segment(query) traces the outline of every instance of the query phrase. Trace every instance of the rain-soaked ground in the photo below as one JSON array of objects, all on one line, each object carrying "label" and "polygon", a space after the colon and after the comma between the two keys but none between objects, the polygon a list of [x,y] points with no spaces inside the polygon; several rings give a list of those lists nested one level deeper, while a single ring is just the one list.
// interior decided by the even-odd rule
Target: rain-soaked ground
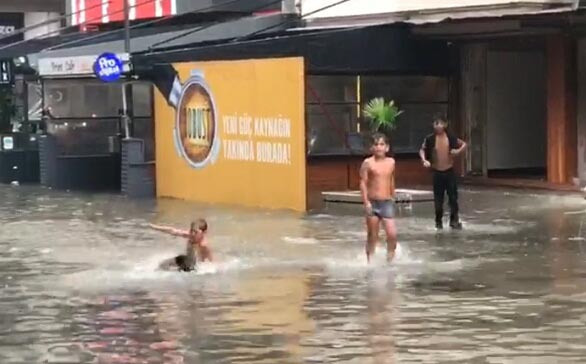
[{"label": "rain-soaked ground", "polygon": [[[0,363],[273,363],[586,363],[586,225],[586,201],[578,197],[505,191],[468,191],[461,194],[465,231],[436,233],[432,227],[429,205],[416,205],[398,220],[401,248],[397,262],[389,268],[384,263],[384,249],[380,249],[375,264],[368,268],[363,255],[363,223],[361,217],[331,213],[307,216],[288,213],[204,206],[178,201],[133,201],[114,195],[56,192],[34,187],[1,186],[0,197]],[[147,222],[165,223],[183,227],[198,215],[208,218],[212,243],[219,262],[202,266],[198,273],[156,272],[157,262],[183,251],[184,241],[145,228]]]}]

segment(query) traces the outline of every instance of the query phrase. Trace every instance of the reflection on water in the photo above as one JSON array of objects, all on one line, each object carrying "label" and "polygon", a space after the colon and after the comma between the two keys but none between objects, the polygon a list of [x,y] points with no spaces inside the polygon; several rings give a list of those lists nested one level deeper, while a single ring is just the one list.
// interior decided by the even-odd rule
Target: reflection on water
[{"label": "reflection on water", "polygon": [[[0,188],[0,363],[354,363],[584,363],[586,359],[586,279],[584,201],[578,198],[505,192],[469,191],[463,194],[466,230],[458,233],[433,231],[429,206],[412,206],[398,221],[401,248],[396,263],[387,267],[382,245],[372,267],[365,265],[363,220],[358,216],[327,214],[305,216],[289,213],[206,206],[177,201],[131,201],[118,196],[63,193],[23,186]],[[191,218],[206,216],[218,262],[202,265],[196,274],[154,271],[160,261],[183,250],[183,240],[159,234],[145,227],[150,222],[187,226]]]}]

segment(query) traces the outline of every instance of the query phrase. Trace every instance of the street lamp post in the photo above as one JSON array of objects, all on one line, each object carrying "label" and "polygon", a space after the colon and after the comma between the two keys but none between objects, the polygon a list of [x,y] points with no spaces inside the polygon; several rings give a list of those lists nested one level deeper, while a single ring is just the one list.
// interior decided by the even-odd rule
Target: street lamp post
[{"label": "street lamp post", "polygon": [[[128,79],[124,81],[122,88],[123,114],[124,127],[125,129],[125,138],[130,138],[134,130],[134,124],[132,120],[133,110],[133,102],[132,83]],[[129,6],[129,0],[124,0],[124,31],[125,35],[124,40],[124,45],[125,53],[129,55],[131,51],[130,46],[130,22],[129,15],[130,11]]]}]

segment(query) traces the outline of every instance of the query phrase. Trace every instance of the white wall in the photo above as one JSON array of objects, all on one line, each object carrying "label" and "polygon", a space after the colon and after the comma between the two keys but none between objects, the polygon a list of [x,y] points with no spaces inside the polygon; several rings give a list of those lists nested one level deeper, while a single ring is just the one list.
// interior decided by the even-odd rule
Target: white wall
[{"label": "white wall", "polygon": [[[352,0],[319,12],[314,15],[307,16],[307,19],[318,18],[370,15],[398,12],[458,8],[466,7],[489,6],[521,5],[560,4],[568,4],[568,0],[533,0],[529,1],[525,0]],[[301,8],[303,15],[310,13],[329,5],[339,2],[341,0],[302,0]]]},{"label": "white wall", "polygon": [[546,101],[545,58],[542,52],[536,51],[489,51],[487,63],[487,165],[488,169],[502,169],[530,167],[546,167]]},{"label": "white wall", "polygon": [[[25,14],[24,21],[25,27],[30,27],[34,25],[42,23],[51,19],[55,19],[59,18],[60,13],[50,12],[27,12]],[[52,22],[52,23],[35,28],[25,32],[25,39],[29,39],[39,37],[47,34],[53,32],[53,33],[48,36],[54,36],[59,34],[53,31],[56,31],[60,28],[60,21]]]}]

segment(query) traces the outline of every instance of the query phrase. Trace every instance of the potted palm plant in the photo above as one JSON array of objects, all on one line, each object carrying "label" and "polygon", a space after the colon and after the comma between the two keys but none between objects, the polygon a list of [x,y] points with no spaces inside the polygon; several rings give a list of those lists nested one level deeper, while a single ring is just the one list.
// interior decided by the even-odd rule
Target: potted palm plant
[{"label": "potted palm plant", "polygon": [[403,113],[395,104],[393,100],[386,103],[384,98],[373,98],[366,106],[363,111],[365,117],[370,120],[370,131],[373,133],[381,132],[389,136],[390,132],[396,128],[397,117]]},{"label": "potted palm plant", "polygon": [[369,130],[366,132],[348,133],[348,144],[353,151],[365,151],[371,143],[365,140],[370,139],[371,135],[378,132],[386,135],[389,140],[391,132],[396,128],[397,120],[398,116],[404,112],[395,105],[393,100],[385,102],[384,98],[379,97],[373,99],[367,104],[363,110],[364,117],[369,120]]},{"label": "potted palm plant", "polygon": [[404,112],[395,105],[394,99],[387,102],[381,97],[371,100],[365,107],[363,111],[365,118],[369,120],[370,132],[371,134],[378,133],[384,133],[390,141],[390,133],[396,128],[397,120],[398,116]]}]

